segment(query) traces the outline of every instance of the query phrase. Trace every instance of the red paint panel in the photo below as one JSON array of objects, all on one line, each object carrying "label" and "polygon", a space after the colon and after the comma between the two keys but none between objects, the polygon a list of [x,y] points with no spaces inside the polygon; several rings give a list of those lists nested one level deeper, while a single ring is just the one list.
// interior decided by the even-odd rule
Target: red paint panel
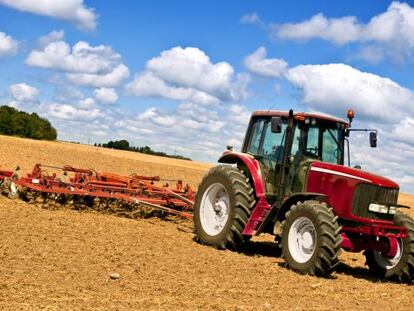
[{"label": "red paint panel", "polygon": [[326,194],[328,198],[328,203],[334,208],[335,212],[340,218],[357,221],[365,223],[385,224],[389,224],[389,221],[374,220],[370,220],[352,215],[352,203],[354,191],[357,184],[362,183],[371,183],[382,187],[395,188],[399,188],[398,184],[389,179],[360,170],[338,165],[322,162],[315,162],[310,165],[307,177],[306,191]]},{"label": "red paint panel", "polygon": [[387,178],[380,176],[358,169],[356,169],[340,165],[337,165],[324,162],[315,162],[311,164],[311,167],[317,168],[328,169],[339,173],[351,175],[357,177],[355,178],[360,178],[365,179],[377,185],[382,187],[395,188],[399,188],[399,185],[393,181]]},{"label": "red paint panel", "polygon": [[248,154],[229,151],[225,151],[220,158],[218,162],[223,163],[237,163],[239,160],[245,164],[248,169],[250,174],[251,174],[256,195],[259,198],[265,195],[265,190],[261,173],[260,168],[259,162],[252,156]]}]

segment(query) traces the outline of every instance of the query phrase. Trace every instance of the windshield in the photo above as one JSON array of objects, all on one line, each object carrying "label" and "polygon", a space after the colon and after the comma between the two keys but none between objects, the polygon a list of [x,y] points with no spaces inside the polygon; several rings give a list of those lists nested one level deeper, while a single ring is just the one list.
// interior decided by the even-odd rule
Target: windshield
[{"label": "windshield", "polygon": [[310,126],[303,128],[305,144],[303,152],[303,156],[310,158],[318,159],[324,162],[336,164],[343,164],[343,129],[323,127],[316,125],[314,126]]},{"label": "windshield", "polygon": [[341,131],[337,129],[327,129],[323,132],[322,155],[322,161],[331,163],[336,164],[342,164],[342,160],[343,148],[339,142],[341,141],[341,136],[340,138]]}]

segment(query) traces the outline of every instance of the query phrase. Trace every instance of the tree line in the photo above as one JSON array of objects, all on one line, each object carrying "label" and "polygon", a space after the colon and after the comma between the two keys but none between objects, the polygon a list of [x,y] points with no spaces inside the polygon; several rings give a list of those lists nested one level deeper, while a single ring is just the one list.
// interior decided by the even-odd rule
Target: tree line
[{"label": "tree line", "polygon": [[57,132],[56,130],[47,119],[39,117],[36,113],[27,113],[8,106],[0,106],[0,134],[14,136],[29,138],[40,140],[55,140],[57,137]]},{"label": "tree line", "polygon": [[124,140],[114,141],[110,141],[107,143],[95,143],[94,146],[108,148],[112,149],[125,150],[142,153],[159,156],[164,157],[180,159],[187,160],[191,160],[190,158],[182,156],[183,155],[171,155],[164,152],[155,151],[150,148],[149,146],[145,146],[141,147],[130,146],[130,143],[126,140],[122,139]]}]

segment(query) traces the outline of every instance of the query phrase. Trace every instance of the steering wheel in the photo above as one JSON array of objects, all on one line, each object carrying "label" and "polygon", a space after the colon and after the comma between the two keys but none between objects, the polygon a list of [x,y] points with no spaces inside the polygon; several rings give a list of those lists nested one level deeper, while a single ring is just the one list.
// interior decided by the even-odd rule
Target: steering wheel
[{"label": "steering wheel", "polygon": [[317,158],[318,156],[318,148],[316,147],[309,147],[311,148],[306,148],[305,152],[305,156],[311,157],[313,158]]}]

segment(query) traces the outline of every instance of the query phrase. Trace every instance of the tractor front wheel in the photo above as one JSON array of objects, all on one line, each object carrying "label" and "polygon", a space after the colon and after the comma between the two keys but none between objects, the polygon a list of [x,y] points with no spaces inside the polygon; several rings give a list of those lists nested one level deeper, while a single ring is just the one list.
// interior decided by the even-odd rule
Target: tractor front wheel
[{"label": "tractor front wheel", "polygon": [[337,263],[340,252],[340,245],[342,241],[340,235],[340,227],[337,222],[337,218],[326,204],[316,201],[304,201],[292,206],[286,214],[286,218],[282,224],[282,252],[287,266],[293,270],[302,274],[317,275],[325,275],[329,274]]},{"label": "tractor front wheel", "polygon": [[366,263],[373,274],[382,278],[396,280],[400,282],[412,282],[414,275],[414,220],[409,216],[399,212],[397,212],[394,218],[394,225],[406,227],[408,230],[408,237],[404,239],[398,239],[398,248],[397,253],[392,259],[382,255],[381,252],[368,250],[364,252],[366,259]]},{"label": "tractor front wheel", "polygon": [[254,200],[253,190],[247,177],[240,170],[235,167],[226,165],[221,165],[211,169],[205,176],[200,184],[195,203],[193,221],[196,238],[200,243],[210,245],[220,249],[231,249],[235,250],[248,238],[242,235],[243,230],[251,213],[251,208],[254,204]]}]

